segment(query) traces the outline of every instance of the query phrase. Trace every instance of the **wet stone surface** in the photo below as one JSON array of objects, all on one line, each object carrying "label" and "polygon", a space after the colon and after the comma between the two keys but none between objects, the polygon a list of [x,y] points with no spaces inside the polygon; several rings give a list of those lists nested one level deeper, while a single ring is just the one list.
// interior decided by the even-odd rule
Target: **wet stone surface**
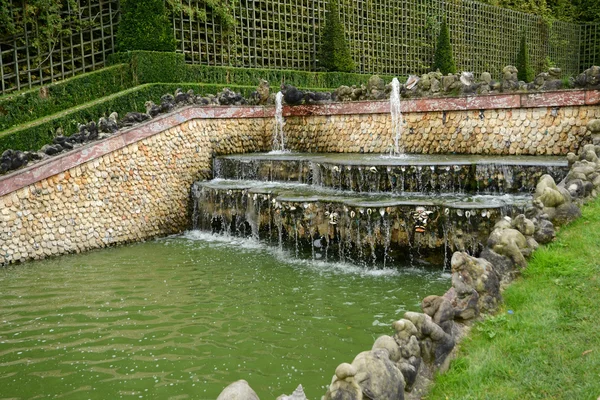
[{"label": "wet stone surface", "polygon": [[215,177],[229,179],[246,179],[271,181],[304,183],[341,190],[348,190],[358,192],[385,192],[402,193],[407,192],[430,193],[482,193],[493,194],[516,193],[531,193],[540,177],[545,174],[550,174],[558,181],[565,177],[568,169],[567,161],[563,158],[551,157],[511,157],[459,156],[447,155],[435,156],[409,155],[398,157],[363,155],[337,155],[289,153],[287,154],[261,154],[219,157],[214,161]]}]

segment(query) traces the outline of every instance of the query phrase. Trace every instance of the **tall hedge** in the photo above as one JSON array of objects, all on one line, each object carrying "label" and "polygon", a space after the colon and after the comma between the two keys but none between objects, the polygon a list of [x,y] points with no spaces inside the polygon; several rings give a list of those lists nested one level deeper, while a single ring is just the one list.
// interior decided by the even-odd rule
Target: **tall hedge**
[{"label": "tall hedge", "polygon": [[437,44],[435,52],[434,63],[432,68],[434,72],[438,69],[444,74],[452,73],[452,74],[456,73],[456,66],[453,58],[452,49],[450,41],[450,33],[445,17],[442,22],[437,40]]},{"label": "tall hedge", "polygon": [[121,0],[120,6],[121,12],[121,18],[116,37],[118,51],[142,50],[170,52],[175,50],[176,44],[170,21],[167,15],[163,0]]},{"label": "tall hedge", "polygon": [[520,81],[529,82],[533,82],[535,75],[535,73],[531,65],[528,46],[527,44],[525,32],[523,31],[521,36],[519,50],[517,58],[516,67],[518,71],[517,77]]},{"label": "tall hedge", "polygon": [[319,59],[319,65],[328,71],[351,72],[355,71],[355,64],[352,58],[348,44],[345,37],[344,28],[339,18],[339,13],[338,0],[330,0],[327,6],[325,26],[321,39],[321,45]]}]

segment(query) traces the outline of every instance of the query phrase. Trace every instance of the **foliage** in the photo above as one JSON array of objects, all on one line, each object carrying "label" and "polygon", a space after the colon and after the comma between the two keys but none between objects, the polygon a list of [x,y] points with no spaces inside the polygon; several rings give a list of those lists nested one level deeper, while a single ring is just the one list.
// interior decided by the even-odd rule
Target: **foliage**
[{"label": "foliage", "polygon": [[[112,63],[131,63],[133,79],[136,84],[163,82],[199,82],[221,84],[230,84],[246,86],[257,86],[261,78],[268,81],[272,88],[276,88],[284,82],[298,87],[327,88],[336,88],[342,85],[359,85],[367,83],[369,75],[339,72],[318,72],[287,70],[248,68],[196,65],[185,64],[183,54],[136,51],[131,52],[114,54],[108,59]],[[391,81],[393,77],[381,75],[383,79]]]},{"label": "foliage", "polygon": [[[338,72],[316,72],[285,70],[220,67],[184,64],[183,54],[143,51],[132,51],[112,55],[109,60],[113,65],[97,71],[84,74],[46,86],[45,95],[37,88],[0,97],[0,154],[8,148],[24,150],[35,150],[52,140],[53,134],[59,126],[66,133],[73,133],[78,123],[88,122],[113,111],[124,113],[135,110],[142,111],[145,100],[152,99],[157,102],[162,94],[174,91],[177,87],[198,89],[206,93],[216,93],[226,86],[248,95],[255,89],[261,79],[268,80],[273,91],[278,90],[280,84],[284,82],[302,88],[312,88],[316,90],[334,89],[344,84],[348,86],[366,84],[369,79],[369,75]],[[391,81],[392,76],[380,76],[385,80]],[[204,82],[196,85],[188,82]]]},{"label": "foliage", "polygon": [[555,242],[536,251],[523,273],[523,278],[513,283],[503,294],[505,301],[504,310],[496,316],[477,324],[461,345],[458,358],[453,362],[448,372],[437,377],[428,400],[443,399],[596,399],[600,391],[599,367],[600,363],[600,336],[597,331],[597,322],[600,318],[600,309],[596,306],[600,301],[600,249],[597,245],[600,239],[600,198],[582,208],[583,217],[561,229]]},{"label": "foliage", "polygon": [[[52,51],[59,42],[61,36],[68,35],[80,29],[78,14],[79,10],[78,0],[0,0],[0,38],[16,37],[20,45],[28,44],[38,50],[37,62],[42,63],[41,55]],[[26,39],[23,34],[27,25],[35,27],[29,30],[35,33]]]},{"label": "foliage", "polygon": [[122,91],[133,86],[129,65],[121,64],[80,75],[45,86],[46,90],[43,95],[39,88],[29,90],[0,97],[0,131],[85,103],[89,101]]},{"label": "foliage", "polygon": [[7,149],[24,150],[38,150],[44,145],[51,142],[57,129],[61,128],[64,134],[68,136],[77,132],[77,126],[81,123],[86,123],[92,120],[97,120],[102,116],[107,116],[114,111],[118,112],[121,117],[128,112],[135,111],[141,112],[145,111],[144,103],[149,100],[159,103],[160,97],[166,93],[174,93],[177,88],[181,88],[185,90],[192,89],[199,93],[217,93],[226,87],[248,96],[256,87],[245,87],[230,85],[222,85],[187,83],[158,83],[141,85],[70,109],[64,112],[49,116],[14,128],[0,133],[0,154]]},{"label": "foliage", "polygon": [[236,24],[233,14],[231,1],[227,0],[204,0],[194,4],[195,5],[185,5],[182,0],[166,0],[166,4],[172,13],[182,13],[188,16],[193,21],[198,20],[203,22],[207,21],[207,16],[206,9],[210,10],[220,23],[223,28],[227,30]]},{"label": "foliage", "polygon": [[131,65],[131,78],[135,85],[148,83],[169,82],[180,82],[186,80],[181,78],[186,68],[183,54],[171,52],[132,51],[121,53],[117,53],[109,56],[109,63],[125,63]]},{"label": "foliage", "polygon": [[137,50],[160,51],[169,52],[175,50],[176,43],[171,26],[171,22],[167,16],[163,0],[122,0],[120,4],[121,10],[121,18],[116,37],[116,46],[119,51]]},{"label": "foliage", "polygon": [[330,0],[328,3],[324,30],[321,39],[321,43],[319,63],[326,71],[352,72],[355,70],[355,64],[352,58],[348,44],[345,37],[344,28],[339,18],[338,0]]},{"label": "foliage", "polygon": [[529,50],[527,43],[525,31],[523,31],[521,36],[519,50],[517,58],[516,67],[518,71],[517,77],[520,81],[529,82],[533,82],[535,75],[535,73],[531,65],[530,59]]},{"label": "foliage", "polygon": [[434,71],[439,69],[441,73],[445,75],[449,73],[456,73],[456,66],[453,58],[450,40],[450,33],[446,19],[444,18],[441,25],[439,34],[437,39],[437,43],[435,51],[434,62],[432,69]]}]

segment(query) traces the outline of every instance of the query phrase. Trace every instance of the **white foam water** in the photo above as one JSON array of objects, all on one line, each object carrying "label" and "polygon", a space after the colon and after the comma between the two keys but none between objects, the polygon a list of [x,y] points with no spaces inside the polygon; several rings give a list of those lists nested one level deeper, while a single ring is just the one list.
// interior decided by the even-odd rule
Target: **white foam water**
[{"label": "white foam water", "polygon": [[392,135],[394,138],[394,144],[393,155],[397,156],[402,154],[402,150],[400,146],[400,142],[402,135],[402,117],[400,97],[400,86],[399,82],[397,78],[393,78],[392,83],[392,90],[390,96],[390,107],[391,119]]},{"label": "white foam water", "polygon": [[269,246],[253,238],[241,238],[228,235],[216,234],[195,230],[185,232],[180,236],[170,236],[171,239],[179,237],[192,241],[209,243],[214,246],[231,247],[238,249],[254,251],[258,250],[267,252],[281,262],[292,266],[305,268],[324,273],[335,273],[347,275],[357,275],[363,277],[379,277],[400,276],[404,273],[418,273],[424,271],[417,271],[411,268],[407,268],[405,272],[392,268],[370,269],[349,263],[324,261],[308,259],[302,259],[296,258],[289,252],[275,247]]},{"label": "white foam water", "polygon": [[285,121],[283,117],[283,94],[281,91],[276,94],[275,101],[276,108],[275,109],[275,119],[273,133],[272,150],[271,154],[279,154],[286,153],[284,135],[284,129]]}]

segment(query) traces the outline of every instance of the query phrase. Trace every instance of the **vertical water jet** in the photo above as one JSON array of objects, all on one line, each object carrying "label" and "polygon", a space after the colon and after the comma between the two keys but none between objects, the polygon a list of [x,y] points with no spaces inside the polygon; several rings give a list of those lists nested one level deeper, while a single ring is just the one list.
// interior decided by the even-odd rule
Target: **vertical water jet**
[{"label": "vertical water jet", "polygon": [[275,110],[275,117],[273,133],[272,152],[285,152],[284,129],[285,122],[283,116],[283,94],[280,90],[276,95],[275,102],[276,107]]},{"label": "vertical water jet", "polygon": [[400,155],[404,151],[400,147],[400,142],[402,134],[402,118],[400,98],[400,86],[399,82],[397,78],[393,78],[391,85],[392,85],[392,90],[390,96],[390,105],[391,121],[392,135],[394,138],[394,144],[393,155]]}]

